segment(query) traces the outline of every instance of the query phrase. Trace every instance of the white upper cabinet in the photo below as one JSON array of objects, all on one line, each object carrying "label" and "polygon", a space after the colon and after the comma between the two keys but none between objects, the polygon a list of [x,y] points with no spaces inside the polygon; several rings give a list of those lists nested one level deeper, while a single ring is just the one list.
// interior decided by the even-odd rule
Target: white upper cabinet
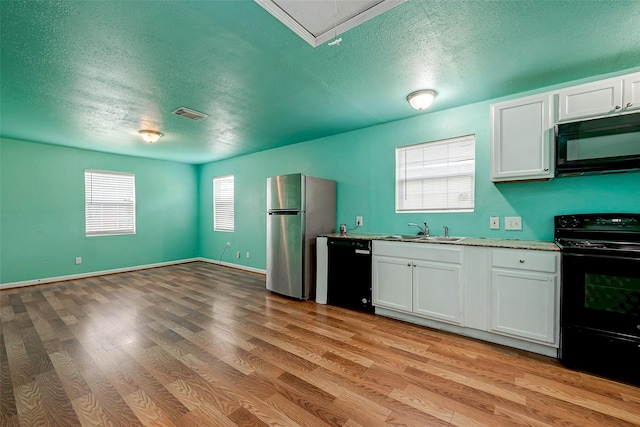
[{"label": "white upper cabinet", "polygon": [[623,95],[624,107],[625,111],[631,111],[640,109],[640,73],[636,73],[631,75],[624,79],[623,88],[624,90]]},{"label": "white upper cabinet", "polygon": [[551,103],[549,94],[542,94],[491,105],[491,178],[493,182],[542,179],[549,179],[554,176],[551,153],[552,132],[551,125]]},{"label": "white upper cabinet", "polygon": [[557,92],[557,122],[569,121],[598,116],[625,113],[640,108],[640,73],[635,73],[630,75],[602,80],[595,82],[572,87]]}]

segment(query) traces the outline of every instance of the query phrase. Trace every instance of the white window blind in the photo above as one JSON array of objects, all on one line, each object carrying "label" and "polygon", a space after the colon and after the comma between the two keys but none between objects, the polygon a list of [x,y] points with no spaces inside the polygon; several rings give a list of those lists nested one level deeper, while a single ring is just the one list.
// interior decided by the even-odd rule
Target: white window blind
[{"label": "white window blind", "polygon": [[128,173],[89,170],[85,170],[85,214],[86,236],[135,234],[135,175]]},{"label": "white window blind", "polygon": [[234,176],[232,175],[213,177],[213,225],[215,231],[225,231],[230,232],[234,231]]},{"label": "white window blind", "polygon": [[396,152],[396,212],[453,211],[474,211],[475,165],[475,135],[467,136],[403,147],[397,147]]}]

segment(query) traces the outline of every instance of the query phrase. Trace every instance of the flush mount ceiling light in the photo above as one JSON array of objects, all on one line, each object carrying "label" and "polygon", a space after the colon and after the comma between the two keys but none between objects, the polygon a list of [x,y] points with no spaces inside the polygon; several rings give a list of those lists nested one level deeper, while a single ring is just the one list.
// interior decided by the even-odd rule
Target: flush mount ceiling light
[{"label": "flush mount ceiling light", "polygon": [[435,98],[437,94],[434,90],[420,90],[410,93],[406,98],[409,103],[414,109],[418,110],[422,110],[427,108],[431,105]]},{"label": "flush mount ceiling light", "polygon": [[150,144],[152,144],[158,141],[161,136],[163,136],[164,135],[160,132],[151,130],[140,130],[139,133],[144,141]]}]

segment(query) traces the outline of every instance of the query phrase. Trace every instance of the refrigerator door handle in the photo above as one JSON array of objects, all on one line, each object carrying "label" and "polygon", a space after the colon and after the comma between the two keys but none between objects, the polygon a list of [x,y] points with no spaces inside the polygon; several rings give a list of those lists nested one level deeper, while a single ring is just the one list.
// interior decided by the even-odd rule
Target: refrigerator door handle
[{"label": "refrigerator door handle", "polygon": [[297,215],[301,213],[302,212],[298,210],[294,210],[288,211],[283,210],[281,211],[270,211],[269,210],[268,215]]}]

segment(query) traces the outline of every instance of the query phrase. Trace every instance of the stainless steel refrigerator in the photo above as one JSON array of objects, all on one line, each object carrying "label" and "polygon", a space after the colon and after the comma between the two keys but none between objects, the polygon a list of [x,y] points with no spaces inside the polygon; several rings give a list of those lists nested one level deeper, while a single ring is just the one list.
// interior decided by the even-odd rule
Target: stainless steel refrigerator
[{"label": "stainless steel refrigerator", "polygon": [[315,243],[317,235],[335,232],[336,218],[336,185],[335,181],[311,177],[303,174],[292,174],[267,178],[267,271],[266,288],[274,292],[298,299],[314,298],[315,260]]}]

